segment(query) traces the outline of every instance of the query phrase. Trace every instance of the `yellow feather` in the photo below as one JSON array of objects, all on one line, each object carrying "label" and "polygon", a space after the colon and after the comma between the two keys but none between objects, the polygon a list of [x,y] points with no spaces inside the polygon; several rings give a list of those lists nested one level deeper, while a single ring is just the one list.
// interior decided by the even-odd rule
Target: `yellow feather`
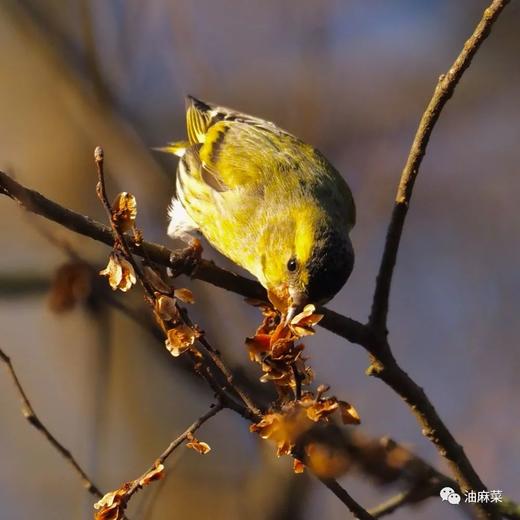
[{"label": "yellow feather", "polygon": [[177,142],[168,143],[165,147],[154,147],[153,149],[160,152],[167,153],[175,155],[179,157],[183,157],[187,149],[190,145],[190,143],[186,141],[181,141]]}]

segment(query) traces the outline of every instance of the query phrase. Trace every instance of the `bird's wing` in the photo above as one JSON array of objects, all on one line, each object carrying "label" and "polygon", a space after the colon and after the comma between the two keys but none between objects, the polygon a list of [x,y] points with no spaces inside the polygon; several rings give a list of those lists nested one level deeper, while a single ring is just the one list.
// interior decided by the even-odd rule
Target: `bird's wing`
[{"label": "bird's wing", "polygon": [[202,101],[192,96],[187,96],[186,101],[186,120],[188,137],[191,144],[204,143],[208,129],[220,121],[232,121],[239,122],[270,130],[275,130],[282,131],[273,123],[229,108]]},{"label": "bird's wing", "polygon": [[290,175],[291,170],[300,177],[305,174],[305,164],[310,165],[315,159],[315,150],[270,122],[223,107],[212,105],[190,97],[187,101],[187,128],[189,140],[192,146],[187,150],[185,162],[191,175],[197,177],[213,189],[220,192],[242,188],[254,188],[271,183],[274,175],[280,175],[284,184],[298,181],[297,175]]}]

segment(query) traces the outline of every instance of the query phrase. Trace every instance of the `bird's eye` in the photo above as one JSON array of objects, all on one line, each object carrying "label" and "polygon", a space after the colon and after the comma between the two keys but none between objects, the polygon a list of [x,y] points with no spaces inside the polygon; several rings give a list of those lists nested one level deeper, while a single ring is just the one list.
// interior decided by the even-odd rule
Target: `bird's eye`
[{"label": "bird's eye", "polygon": [[287,268],[290,272],[294,272],[297,268],[297,262],[295,258],[291,258],[288,262],[287,264]]}]

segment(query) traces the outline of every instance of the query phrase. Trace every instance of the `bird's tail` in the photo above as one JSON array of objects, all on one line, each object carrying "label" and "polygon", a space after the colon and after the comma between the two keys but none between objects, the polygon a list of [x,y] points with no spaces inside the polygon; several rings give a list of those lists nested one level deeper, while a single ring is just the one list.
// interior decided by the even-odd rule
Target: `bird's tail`
[{"label": "bird's tail", "polygon": [[183,157],[187,149],[191,146],[190,142],[186,141],[180,141],[174,142],[169,143],[165,146],[161,147],[154,147],[153,149],[157,151],[171,154],[175,155],[179,157]]},{"label": "bird's tail", "polygon": [[223,119],[226,115],[231,113],[230,110],[206,103],[192,96],[188,95],[186,98],[186,120],[188,141],[183,141],[168,143],[165,147],[154,148],[155,150],[176,155],[180,157],[183,157],[187,149],[191,146],[205,142],[207,131],[217,121]]}]

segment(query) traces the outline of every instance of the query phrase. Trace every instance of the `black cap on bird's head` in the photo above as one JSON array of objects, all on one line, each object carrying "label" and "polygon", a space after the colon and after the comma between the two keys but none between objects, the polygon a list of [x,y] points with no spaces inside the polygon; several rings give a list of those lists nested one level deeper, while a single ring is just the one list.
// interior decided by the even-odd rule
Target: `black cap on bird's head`
[{"label": "black cap on bird's head", "polygon": [[286,321],[289,322],[307,304],[321,305],[327,302],[335,296],[347,281],[353,269],[354,263],[354,253],[349,236],[329,228],[321,232],[315,243],[310,256],[304,267],[306,274],[306,282],[303,286],[299,283],[291,283],[290,277],[288,290],[291,298],[291,303],[287,312]]},{"label": "black cap on bird's head", "polygon": [[343,286],[351,274],[354,264],[354,253],[349,237],[340,237],[337,233],[331,232],[321,241],[319,241],[308,264],[309,280],[307,289],[309,301],[321,304],[330,300]]}]

